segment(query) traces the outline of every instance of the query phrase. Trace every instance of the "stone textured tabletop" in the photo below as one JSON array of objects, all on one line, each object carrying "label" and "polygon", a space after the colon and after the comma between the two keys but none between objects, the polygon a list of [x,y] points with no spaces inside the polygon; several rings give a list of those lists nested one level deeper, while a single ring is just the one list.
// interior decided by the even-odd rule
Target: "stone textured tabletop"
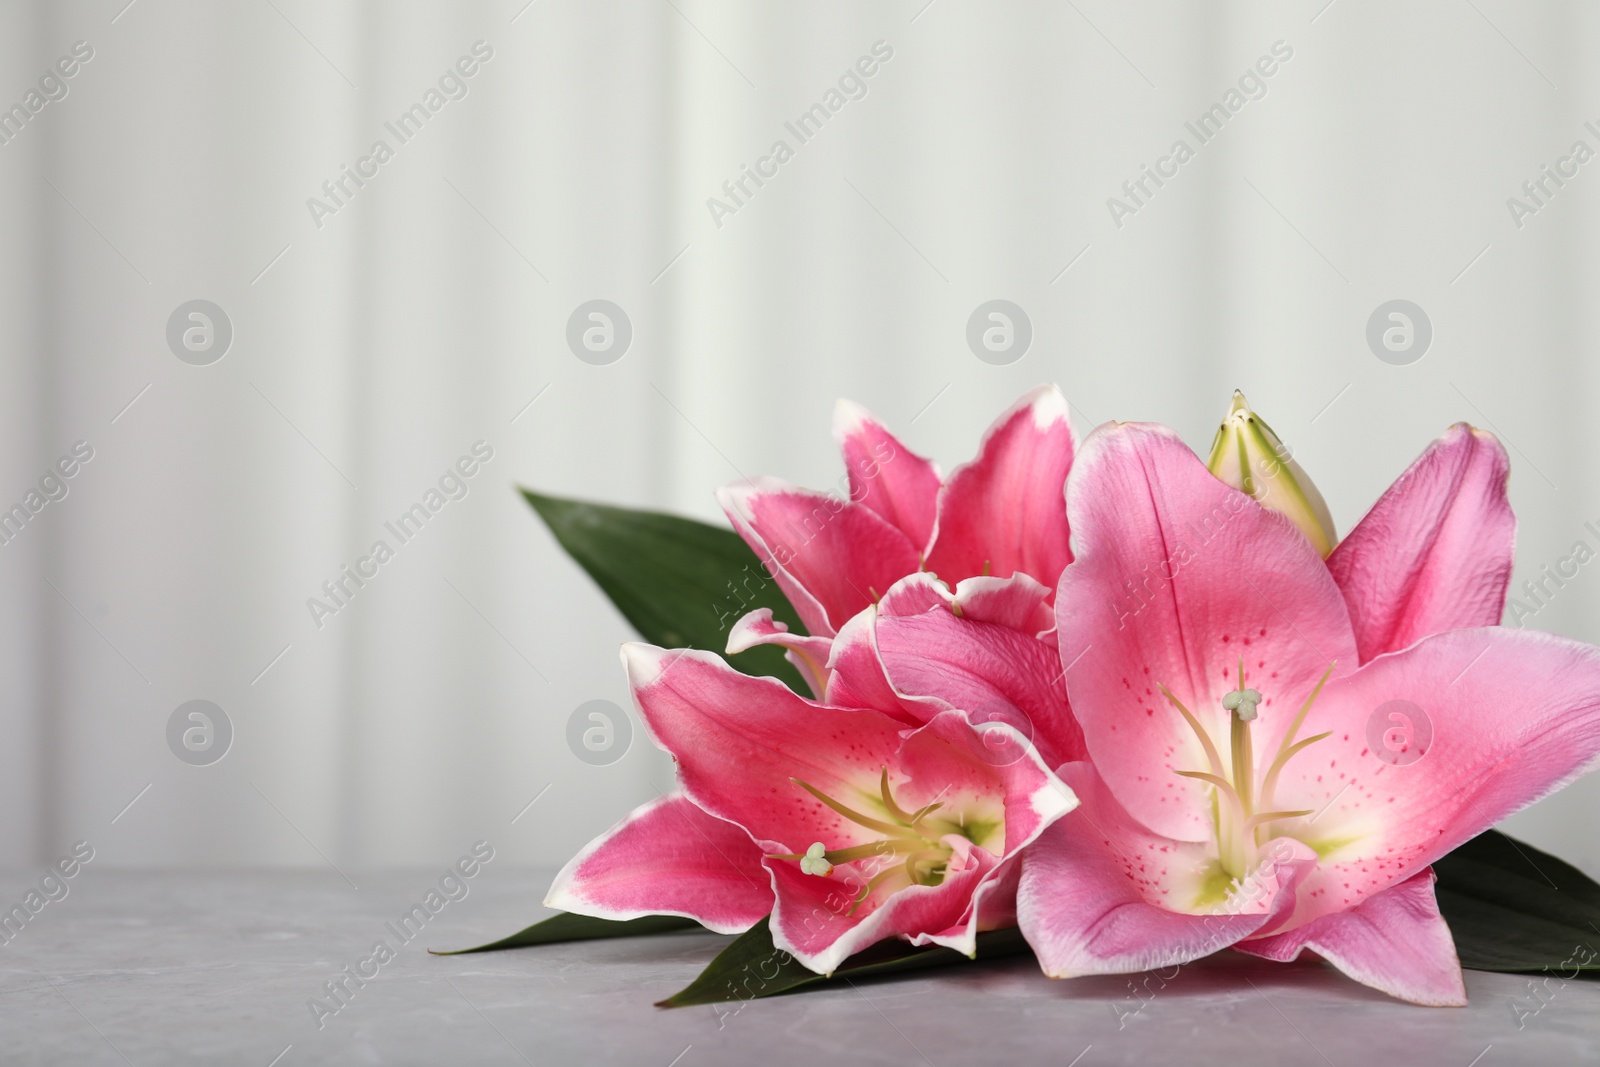
[{"label": "stone textured tabletop", "polygon": [[[1355,1067],[1402,1064],[1496,1067],[1511,1064],[1582,1064],[1600,1061],[1600,983],[1549,980],[1536,1000],[1527,977],[1468,972],[1469,1009],[1422,1009],[1391,1001],[1316,963],[1277,965],[1230,954],[1192,965],[1135,998],[1128,976],[1051,982],[1025,957],[752,1002],[664,1011],[651,1003],[685,985],[727,939],[691,933],[453,957],[429,957],[424,948],[469,946],[511,932],[544,915],[538,904],[551,872],[487,867],[408,944],[389,927],[435,885],[440,872],[293,871],[141,873],[86,869],[0,948],[0,1063],[21,1064],[191,1064],[293,1067],[309,1064],[547,1065],[623,1064],[641,1067],[701,1067],[708,1064],[988,1064],[1096,1067],[1112,1064],[1328,1064]],[[399,950],[332,1015],[308,1006],[345,967],[371,957],[379,940]],[[0,877],[0,901],[19,902],[37,881],[36,872]]]}]

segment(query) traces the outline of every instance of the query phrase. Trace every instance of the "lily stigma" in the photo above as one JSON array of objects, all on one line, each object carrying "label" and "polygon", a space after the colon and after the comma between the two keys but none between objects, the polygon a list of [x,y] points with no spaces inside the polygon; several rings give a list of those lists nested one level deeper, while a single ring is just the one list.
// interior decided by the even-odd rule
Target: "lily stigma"
[{"label": "lily stigma", "polygon": [[1230,759],[1225,765],[1214,741],[1196,717],[1162,684],[1159,691],[1179,711],[1200,742],[1210,767],[1209,771],[1179,770],[1174,773],[1213,785],[1212,822],[1221,870],[1233,884],[1242,883],[1258,862],[1258,849],[1269,837],[1271,823],[1315,814],[1312,810],[1274,810],[1274,795],[1282,769],[1297,753],[1331,735],[1332,730],[1296,741],[1296,736],[1309,711],[1335,667],[1330,665],[1300,708],[1258,782],[1251,732],[1263,694],[1247,686],[1242,657],[1238,669],[1238,688],[1224,695],[1222,703],[1230,718]]},{"label": "lily stigma", "polygon": [[[883,818],[853,809],[797,777],[790,780],[834,812],[857,825],[881,835],[880,839],[831,850],[821,840],[811,844],[804,854],[782,854],[768,858],[799,861],[803,873],[823,877],[832,875],[835,865],[863,862],[862,874],[868,875],[849,912],[859,909],[878,887],[892,878],[903,878],[906,885],[937,886],[943,883],[953,861],[963,866],[971,845],[986,845],[998,853],[1004,846],[1004,816],[970,821],[965,812],[935,816],[946,804],[938,800],[909,811],[896,802],[890,784],[888,767],[882,769],[877,797],[863,793]],[[851,885],[859,876],[851,874]]]}]

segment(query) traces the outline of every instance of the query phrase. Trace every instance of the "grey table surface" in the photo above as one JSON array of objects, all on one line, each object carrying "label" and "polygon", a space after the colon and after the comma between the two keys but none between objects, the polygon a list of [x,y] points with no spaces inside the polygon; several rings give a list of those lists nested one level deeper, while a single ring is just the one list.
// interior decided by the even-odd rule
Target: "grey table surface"
[{"label": "grey table surface", "polygon": [[[460,947],[500,937],[546,915],[539,903],[551,871],[486,867],[463,898],[446,904],[417,938],[403,945],[388,926],[434,886],[440,871],[331,871],[149,872],[86,869],[0,948],[0,1064],[218,1064],[287,1067],[309,1064],[622,1064],[643,1067],[700,1067],[707,1064],[1032,1064],[1085,1067],[1113,1064],[1433,1064],[1467,1067],[1600,1062],[1600,982],[1548,980],[1536,998],[1527,977],[1468,972],[1469,1008],[1423,1009],[1392,1001],[1315,962],[1278,965],[1229,953],[1185,967],[1170,981],[1134,996],[1134,976],[1050,981],[1023,957],[738,1004],[663,1010],[651,1003],[684,986],[728,939],[701,932],[450,957],[429,956],[426,947]],[[399,951],[343,1003],[326,999],[325,983],[370,954],[380,939]],[[0,902],[19,903],[42,871],[0,876]],[[340,1007],[319,1020],[309,1004],[316,997]]]}]

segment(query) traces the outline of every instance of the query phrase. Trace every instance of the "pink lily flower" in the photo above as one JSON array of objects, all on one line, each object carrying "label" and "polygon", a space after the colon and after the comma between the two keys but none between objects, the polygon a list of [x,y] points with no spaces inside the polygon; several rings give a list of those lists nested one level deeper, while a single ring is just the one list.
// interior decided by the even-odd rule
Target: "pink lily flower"
[{"label": "pink lily flower", "polygon": [[744,676],[710,653],[629,643],[622,650],[636,704],[655,741],[677,760],[681,792],[643,806],[584,850],[559,873],[545,903],[550,907],[613,919],[665,913],[687,915],[723,933],[745,929],[769,913],[773,942],[819,973],[831,973],[846,957],[889,936],[973,953],[978,931],[1013,922],[1018,853],[1077,802],[1021,737],[999,723],[1007,754],[999,760],[958,711],[935,711],[917,726],[874,709],[834,707],[799,697],[775,679]]},{"label": "pink lily flower", "polygon": [[[718,498],[730,520],[777,581],[812,636],[827,639],[903,577],[923,570],[937,573],[950,586],[979,575],[1004,579],[1021,572],[1034,578],[1052,595],[1061,570],[1071,558],[1062,489],[1075,451],[1066,401],[1055,386],[1041,386],[1023,397],[988,429],[976,459],[943,478],[936,464],[912,452],[860,406],[840,400],[833,427],[847,467],[848,497],[800,488],[770,477],[721,488]],[[770,622],[740,637],[774,639]]]},{"label": "pink lily flower", "polygon": [[1544,634],[1498,627],[1511,563],[1513,522],[1505,494],[1507,456],[1492,436],[1463,425],[1454,426],[1402,476],[1327,560],[1292,521],[1217,479],[1173,433],[1159,426],[1108,423],[1084,442],[1066,493],[1076,556],[1062,577],[1054,606],[1067,687],[1089,758],[1059,771],[1083,802],[1078,813],[1053,825],[1026,854],[1018,898],[1019,922],[1049,975],[1130,973],[1187,962],[1228,946],[1281,962],[1311,950],[1357,981],[1420,1005],[1463,1005],[1466,990],[1453,942],[1434,900],[1432,861],[1587,770],[1600,752],[1600,649]]}]

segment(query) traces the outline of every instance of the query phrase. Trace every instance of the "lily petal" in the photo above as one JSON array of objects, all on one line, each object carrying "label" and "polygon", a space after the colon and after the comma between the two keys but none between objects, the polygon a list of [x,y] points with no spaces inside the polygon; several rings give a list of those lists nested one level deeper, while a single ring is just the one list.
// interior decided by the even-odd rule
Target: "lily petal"
[{"label": "lily petal", "polygon": [[[901,580],[886,593],[876,611],[869,609],[848,622],[833,641],[826,702],[835,706],[875,708],[913,725],[926,723],[942,710],[958,709],[983,733],[992,724],[1007,723],[1039,748],[1048,766],[1084,757],[1082,733],[1068,706],[1055,644],[1028,635],[1049,612],[1041,585],[1020,572],[1007,579],[975,578],[961,582],[954,593],[932,574],[918,573]],[[1015,752],[988,752],[993,760],[1014,758]]]},{"label": "lily petal", "polygon": [[1035,636],[1053,628],[1057,623],[1050,605],[1052,591],[1021,570],[1009,577],[965,577],[952,588],[930,571],[919,571],[896,581],[878,602],[878,614],[920,614],[934,608],[946,608],[958,617],[984,622],[996,622]]},{"label": "lily petal", "polygon": [[875,643],[886,676],[898,696],[924,699],[928,705],[960,710],[981,731],[998,722],[1010,725],[1037,747],[1048,766],[1086,758],[1082,732],[1068,705],[1058,652],[1049,645],[1013,628],[935,609],[916,616],[878,617]]},{"label": "lily petal", "polygon": [[730,630],[726,653],[732,655],[766,644],[778,645],[786,650],[786,658],[800,673],[819,700],[826,689],[828,676],[826,665],[831,652],[832,643],[829,638],[807,636],[790,633],[786,624],[773,619],[771,608],[759,608],[745,614]]},{"label": "lily petal", "polygon": [[1060,572],[1072,557],[1062,490],[1074,457],[1074,440],[1065,399],[1055,386],[1042,386],[1030,392],[991,426],[984,438],[977,459],[954,470],[940,493],[937,524],[926,567],[949,583],[984,574],[1003,578],[1021,570],[1053,590]]},{"label": "lily petal", "polygon": [[916,615],[935,608],[948,608],[953,599],[953,593],[948,585],[931,572],[918,572],[906,576],[892,586],[876,604],[881,615]]},{"label": "lily petal", "polygon": [[842,623],[866,607],[901,577],[919,568],[919,548],[900,530],[871,509],[830,494],[804,489],[768,477],[718,489],[718,499],[733,525],[767,567],[790,600],[811,635],[831,637]]},{"label": "lily petal", "polygon": [[627,643],[621,651],[638,709],[659,746],[675,756],[684,793],[711,814],[741,824],[769,853],[799,853],[824,836],[835,849],[876,839],[867,830],[826,809],[790,779],[798,778],[831,796],[876,800],[881,769],[891,763],[900,748],[902,724],[875,711],[832,708],[800,698],[775,678],[743,676],[711,653],[691,650],[670,651],[639,643]]},{"label": "lily petal", "polygon": [[963,618],[1006,626],[1033,636],[1042,636],[1055,627],[1052,605],[1053,589],[1045,586],[1026,573],[1019,571],[1006,578],[977,576],[961,580],[955,587],[951,605],[951,610]]},{"label": "lily petal", "polygon": [[974,861],[966,869],[948,874],[939,886],[911,885],[900,889],[873,910],[851,911],[853,896],[850,887],[800,873],[795,864],[768,860],[778,898],[770,923],[774,944],[817,973],[830,974],[848,957],[877,942],[907,931],[944,931],[961,922],[972,898],[995,868],[996,858],[981,850],[974,850]]},{"label": "lily petal", "polygon": [[1348,604],[1362,661],[1405,648],[1431,633],[1500,623],[1513,562],[1515,521],[1505,492],[1510,463],[1504,449],[1492,435],[1460,422],[1429,447],[1387,491],[1326,561]]},{"label": "lily petal", "polygon": [[953,949],[975,959],[977,948],[977,933],[1014,927],[1017,923],[1016,901],[1022,866],[1021,854],[1003,860],[976,891],[967,912],[958,923],[943,931],[916,935],[909,940],[914,945],[934,944]]},{"label": "lily petal", "polygon": [[886,675],[877,644],[877,622],[881,614],[879,610],[870,607],[847,622],[833,640],[830,657],[827,663],[828,682],[824,702],[835,707],[874,709],[910,726],[921,726],[949,706],[941,700],[915,697],[897,691]]},{"label": "lily petal", "polygon": [[[1282,810],[1307,810],[1317,814],[1277,825],[1317,849],[1324,857],[1308,880],[1289,930],[1356,904],[1416,874],[1459,845],[1579,776],[1600,758],[1600,649],[1543,633],[1494,627],[1432,635],[1402,652],[1382,655],[1346,678],[1330,682],[1306,721],[1305,733],[1333,730],[1333,734],[1288,762],[1274,804]],[[1377,752],[1368,742],[1372,723],[1379,742]]]},{"label": "lily petal", "polygon": [[884,616],[918,615],[935,607],[943,607],[960,617],[1006,625],[1033,636],[1053,628],[1052,591],[1026,573],[1018,572],[1006,578],[980,576],[963,579],[952,588],[931,572],[919,572],[900,579],[878,602],[879,613]]},{"label": "lily petal", "polygon": [[833,433],[843,455],[852,500],[868,507],[904,533],[919,551],[926,549],[934,527],[941,476],[937,465],[909,450],[861,405],[841,399],[834,408]]},{"label": "lily petal", "polygon": [[[983,754],[987,739],[975,734],[965,716],[958,712],[944,712],[907,737],[897,762],[900,769],[912,777],[905,790],[907,802],[918,806],[940,800],[954,807],[953,800],[965,794],[976,796],[986,793],[1002,797],[1005,821],[1003,846],[990,849],[1005,856],[1016,855],[1033,842],[1048,825],[1078,807],[1078,798],[1015,733],[1010,739],[1020,756],[997,765]],[[994,731],[1010,733],[1009,727],[997,726]],[[982,840],[986,848],[996,843]]]},{"label": "lily petal", "polygon": [[1431,867],[1349,909],[1323,917],[1289,933],[1234,944],[1237,950],[1282,962],[1292,961],[1307,949],[1317,953],[1348,976],[1361,983],[1412,1003],[1430,1006],[1466,1006],[1467,1000],[1464,979],[1450,931],[1439,911],[1433,887],[1435,879]]},{"label": "lily petal", "polygon": [[1121,807],[1089,763],[1073,763],[1057,772],[1080,798],[1081,810],[1053,824],[1025,855],[1018,897],[1018,923],[1048,976],[1059,977],[1137,972],[1184,963],[1203,957],[1280,923],[1293,909],[1298,880],[1315,860],[1309,850],[1286,847],[1284,862],[1271,865],[1255,878],[1250,896],[1222,902],[1211,913],[1194,912],[1194,903],[1206,889],[1200,872],[1208,863],[1205,846],[1167,839],[1146,830]]},{"label": "lily petal", "polygon": [[544,906],[616,921],[663,914],[688,916],[719,933],[740,933],[769,913],[775,900],[761,850],[743,829],[706,813],[681,794],[672,793],[641,806],[605,834],[595,839],[557,874]]},{"label": "lily petal", "polygon": [[1239,658],[1265,697],[1256,752],[1273,752],[1296,707],[1332,663],[1354,664],[1355,641],[1343,599],[1319,554],[1293,523],[1215,478],[1170,429],[1152,425],[1106,424],[1086,440],[1069,481],[1067,497],[1077,556],[1063,574],[1056,600],[1058,634],[1069,696],[1092,759],[1121,803],[1146,826],[1164,836],[1193,842],[1210,839],[1209,786],[1174,772],[1209,769],[1199,741],[1159,690],[1164,685],[1216,739],[1229,736],[1221,698],[1236,687]]}]

